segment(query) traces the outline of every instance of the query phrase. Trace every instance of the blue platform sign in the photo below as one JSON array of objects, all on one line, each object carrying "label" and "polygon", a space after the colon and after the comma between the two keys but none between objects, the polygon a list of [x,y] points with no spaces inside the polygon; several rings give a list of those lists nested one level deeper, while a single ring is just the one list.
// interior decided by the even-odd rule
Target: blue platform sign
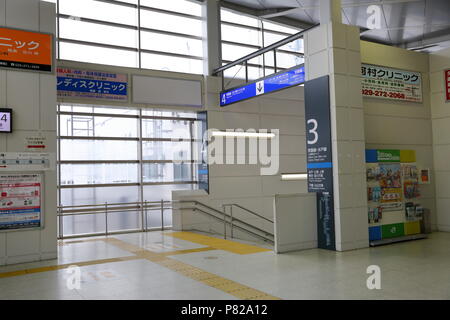
[{"label": "blue platform sign", "polygon": [[305,70],[303,65],[301,65],[266,77],[254,82],[235,88],[226,90],[220,93],[220,106],[224,106],[265,94],[277,91],[301,84],[305,82]]}]

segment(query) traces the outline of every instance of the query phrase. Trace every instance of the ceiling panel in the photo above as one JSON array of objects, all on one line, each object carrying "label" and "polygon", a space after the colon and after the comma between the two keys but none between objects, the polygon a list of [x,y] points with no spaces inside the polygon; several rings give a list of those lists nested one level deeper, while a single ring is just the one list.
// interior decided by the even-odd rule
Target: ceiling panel
[{"label": "ceiling panel", "polygon": [[[449,43],[450,35],[447,31],[450,27],[450,0],[342,0],[342,4],[343,22],[350,24],[359,26],[364,29],[367,29],[367,21],[368,15],[366,11],[369,5],[378,4],[382,7],[381,30],[371,30],[363,34],[366,39],[400,46],[408,46],[408,42],[416,42],[421,39],[428,39],[433,38],[436,33],[440,37],[435,40],[442,44]],[[298,10],[291,10],[279,16],[288,18],[312,25],[320,22],[318,5],[319,1],[315,0],[224,0],[224,2],[232,3],[256,10],[299,8]]]}]

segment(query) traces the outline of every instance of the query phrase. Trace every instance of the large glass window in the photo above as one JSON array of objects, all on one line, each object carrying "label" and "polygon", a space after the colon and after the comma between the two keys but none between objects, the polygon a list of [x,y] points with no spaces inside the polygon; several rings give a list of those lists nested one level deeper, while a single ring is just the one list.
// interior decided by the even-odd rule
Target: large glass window
[{"label": "large glass window", "polygon": [[125,0],[113,1],[81,0],[58,0],[57,4],[58,14],[58,58],[61,59],[120,66],[203,74],[203,54],[201,4],[185,0]]},{"label": "large glass window", "polygon": [[[171,200],[171,190],[196,189],[197,181],[193,151],[198,140],[195,136],[197,121],[195,113],[150,109],[132,109],[104,106],[61,104],[58,111],[59,187],[59,202],[61,206],[100,205],[146,201]],[[103,214],[64,216],[62,223],[62,232],[66,236],[104,231],[106,222]],[[108,227],[111,231],[134,229],[141,227],[140,212],[136,211],[115,212],[109,216]],[[148,211],[148,228],[161,226],[161,216]],[[164,217],[166,226],[171,224],[169,211]]]},{"label": "large glass window", "polygon": [[[227,9],[221,9],[222,63],[224,64],[228,63],[266,46],[270,45],[300,31],[300,29],[281,25],[231,11]],[[276,67],[277,71],[295,66],[299,64],[303,63],[303,41],[300,39],[277,49],[276,62]],[[274,54],[270,52],[253,59],[249,61],[248,68],[248,78],[251,80],[271,74],[275,72],[275,63]],[[229,78],[245,78],[245,70],[244,66],[236,66],[225,71],[225,76]]]}]

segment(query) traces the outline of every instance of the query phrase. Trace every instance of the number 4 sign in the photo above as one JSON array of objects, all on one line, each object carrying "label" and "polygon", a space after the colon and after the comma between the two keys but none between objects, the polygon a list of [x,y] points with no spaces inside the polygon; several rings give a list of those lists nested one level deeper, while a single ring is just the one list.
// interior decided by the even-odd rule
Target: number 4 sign
[{"label": "number 4 sign", "polygon": [[11,133],[12,131],[12,109],[0,108],[0,133]]}]

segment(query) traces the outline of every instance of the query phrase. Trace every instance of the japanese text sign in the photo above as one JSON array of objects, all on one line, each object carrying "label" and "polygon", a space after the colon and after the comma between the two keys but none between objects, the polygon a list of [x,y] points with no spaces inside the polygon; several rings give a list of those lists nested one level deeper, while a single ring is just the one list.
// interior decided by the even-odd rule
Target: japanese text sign
[{"label": "japanese text sign", "polygon": [[315,79],[305,82],[305,115],[307,163],[308,183],[308,192],[333,192],[333,172],[331,134],[331,127],[330,104],[328,76]]},{"label": "japanese text sign", "polygon": [[0,27],[0,67],[4,67],[18,69],[39,71],[52,72],[52,57],[53,38],[51,34],[46,34]]},{"label": "japanese text sign", "polygon": [[416,102],[422,102],[422,91],[421,74],[418,72],[414,72],[395,69],[366,64],[362,64],[361,71],[363,79],[362,82],[362,92],[363,96],[401,101]]},{"label": "japanese text sign", "polygon": [[58,97],[86,98],[91,99],[100,99],[118,101],[128,101],[128,76],[125,74],[120,74],[107,72],[83,70],[67,68],[57,68],[57,83]]}]

